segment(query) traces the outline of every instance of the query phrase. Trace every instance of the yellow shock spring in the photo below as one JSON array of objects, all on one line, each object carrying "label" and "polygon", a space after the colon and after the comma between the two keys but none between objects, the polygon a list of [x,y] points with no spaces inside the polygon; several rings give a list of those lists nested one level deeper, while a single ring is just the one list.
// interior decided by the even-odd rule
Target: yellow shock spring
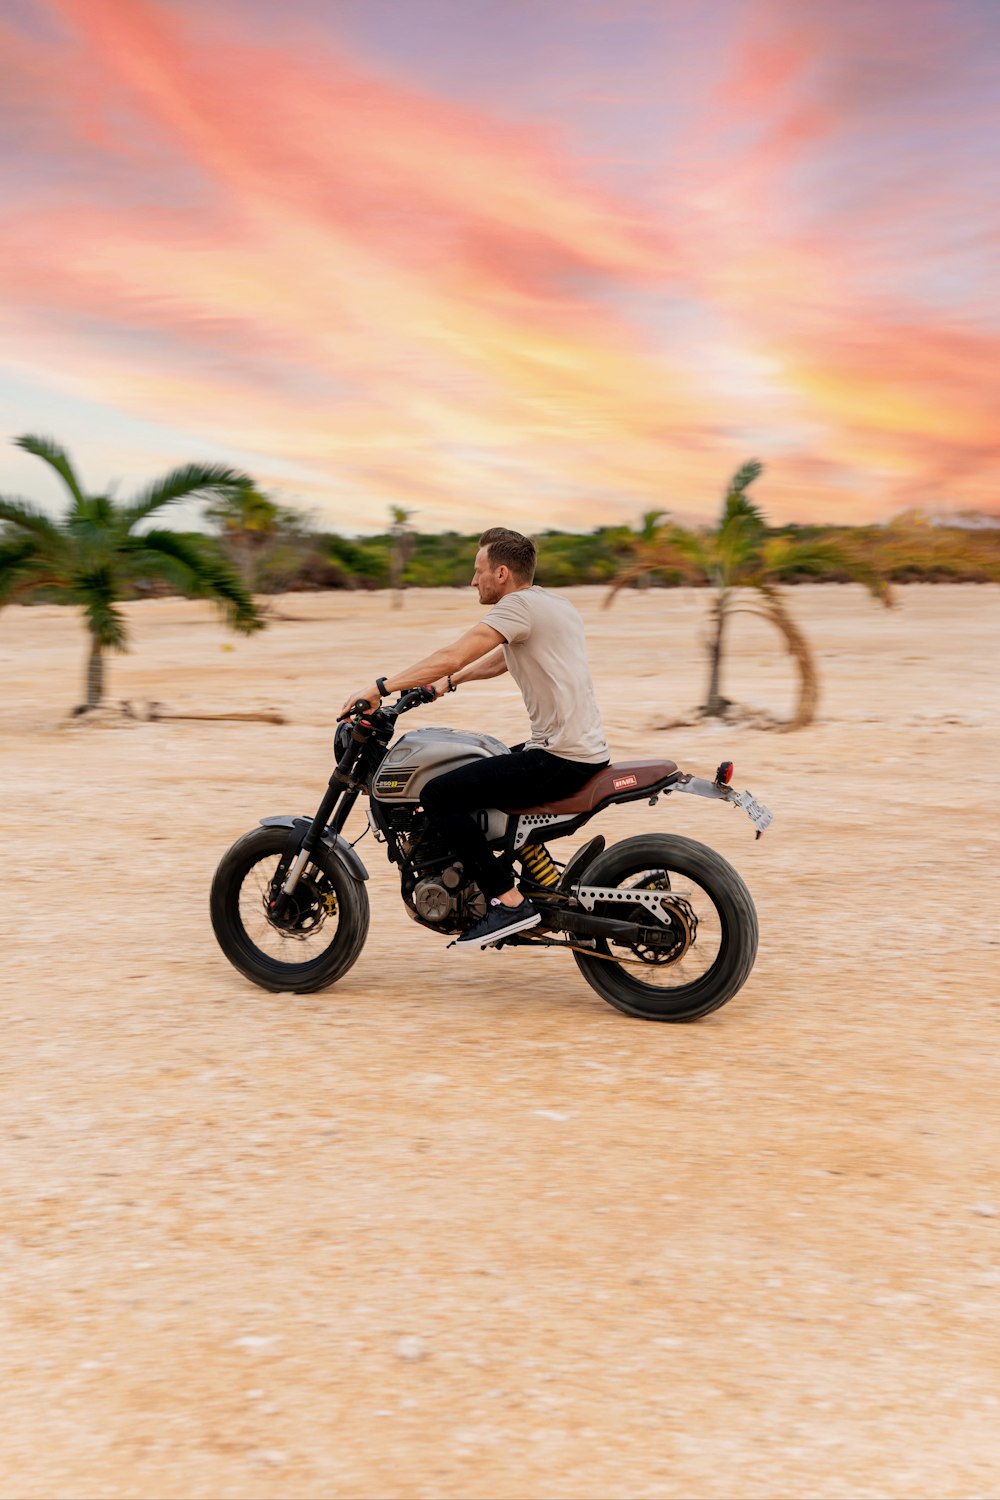
[{"label": "yellow shock spring", "polygon": [[524,846],[520,852],[521,863],[538,885],[549,888],[558,885],[559,875],[556,865],[544,844],[531,843]]}]

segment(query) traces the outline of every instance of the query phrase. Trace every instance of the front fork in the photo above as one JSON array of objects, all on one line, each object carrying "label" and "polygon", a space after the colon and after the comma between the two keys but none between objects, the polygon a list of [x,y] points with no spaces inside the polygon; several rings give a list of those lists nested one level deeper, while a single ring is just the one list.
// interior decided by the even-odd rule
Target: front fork
[{"label": "front fork", "polygon": [[353,728],[351,743],[332,773],[326,792],[297,852],[283,855],[272,882],[272,894],[267,911],[273,920],[280,920],[284,915],[302,874],[328,826],[338,835],[357,800],[360,789],[353,777],[365,745],[372,735],[373,726],[362,718]]}]

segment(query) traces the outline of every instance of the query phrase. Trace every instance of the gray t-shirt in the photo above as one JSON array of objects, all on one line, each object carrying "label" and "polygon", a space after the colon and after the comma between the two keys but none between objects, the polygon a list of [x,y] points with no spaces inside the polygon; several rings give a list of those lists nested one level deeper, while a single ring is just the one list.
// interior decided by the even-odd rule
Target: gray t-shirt
[{"label": "gray t-shirt", "polygon": [[609,761],[609,752],[595,698],[587,654],[583,623],[577,609],[566,599],[534,585],[505,595],[485,616],[485,623],[503,635],[507,644],[502,647],[507,665],[522,694],[532,727],[527,748],[538,748],[572,761],[599,764]]}]

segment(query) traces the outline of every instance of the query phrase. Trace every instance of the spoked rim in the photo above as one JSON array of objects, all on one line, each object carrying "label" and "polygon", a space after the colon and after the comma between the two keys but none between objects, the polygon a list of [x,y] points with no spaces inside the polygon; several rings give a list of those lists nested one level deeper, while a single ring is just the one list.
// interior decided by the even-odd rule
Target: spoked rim
[{"label": "spoked rim", "polygon": [[619,902],[594,905],[594,915],[637,922],[653,930],[665,929],[669,941],[655,946],[639,944],[633,946],[617,940],[596,938],[594,952],[613,962],[620,977],[639,995],[666,1003],[688,998],[696,987],[701,987],[723,957],[726,941],[725,925],[717,900],[699,880],[688,874],[644,864],[611,881],[619,890],[663,890],[665,901],[662,917],[639,902],[631,909]]},{"label": "spoked rim", "polygon": [[241,944],[258,960],[268,965],[299,969],[313,966],[328,953],[336,942],[340,926],[340,899],[331,876],[320,864],[310,863],[304,868],[292,899],[293,905],[286,919],[278,925],[267,915],[272,883],[282,851],[267,851],[256,856],[247,863],[239,883],[234,912]]}]

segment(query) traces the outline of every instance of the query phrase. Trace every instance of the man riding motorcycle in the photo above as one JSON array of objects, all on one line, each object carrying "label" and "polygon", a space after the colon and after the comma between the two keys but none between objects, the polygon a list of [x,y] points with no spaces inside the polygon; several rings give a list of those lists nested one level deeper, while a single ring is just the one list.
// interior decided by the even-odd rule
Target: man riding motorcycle
[{"label": "man riding motorcycle", "polygon": [[483,919],[459,937],[455,946],[468,950],[489,946],[502,938],[537,925],[542,920],[534,903],[517,888],[510,857],[494,855],[472,812],[485,807],[524,807],[570,797],[610,761],[592,684],[582,619],[570,601],[533,584],[536,550],[531,539],[507,528],[495,527],[480,536],[472,582],[481,604],[492,606],[483,620],[454,642],[404,670],[388,674],[346,700],[342,712],[347,715],[360,699],[377,709],[385,695],[427,683],[438,697],[466,683],[511,673],[520,688],[531,725],[531,737],[508,754],[479,759],[430,780],[422,791],[423,804],[447,839],[453,854],[471,874],[490,904]]}]

